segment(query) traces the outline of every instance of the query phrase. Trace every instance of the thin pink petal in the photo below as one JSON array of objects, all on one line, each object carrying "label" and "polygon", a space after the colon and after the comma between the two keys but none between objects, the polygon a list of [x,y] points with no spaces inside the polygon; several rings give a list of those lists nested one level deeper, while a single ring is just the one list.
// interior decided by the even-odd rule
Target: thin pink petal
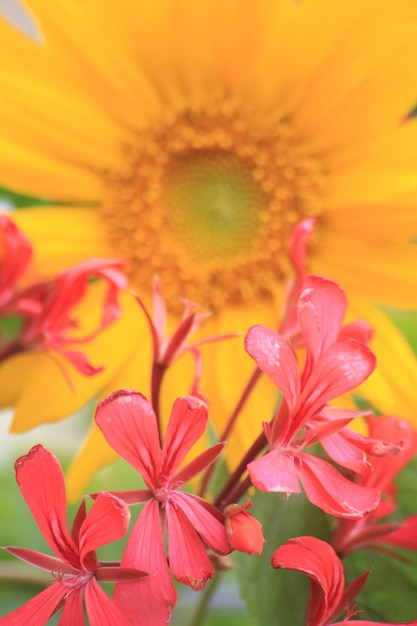
[{"label": "thin pink petal", "polygon": [[116,584],[113,600],[124,615],[132,622],[132,626],[165,626],[168,622],[176,601],[176,592],[169,573],[164,549],[163,536],[161,527],[159,509],[160,505],[155,499],[145,505],[130,535],[121,563],[122,567],[134,568],[149,572],[149,576],[135,582],[124,582]]},{"label": "thin pink petal", "polygon": [[230,552],[230,548],[227,539],[224,523],[225,519],[222,513],[212,505],[196,495],[177,491],[171,493],[171,500],[176,504],[177,508],[181,508],[194,528],[214,552],[224,555]]},{"label": "thin pink petal", "polygon": [[178,507],[172,506],[171,503],[167,503],[165,508],[167,517],[168,537],[169,564],[175,578],[179,581],[190,586],[196,590],[202,589],[209,578],[213,577],[213,570],[205,548],[201,539],[183,511]]},{"label": "thin pink petal", "polygon": [[153,487],[156,474],[160,470],[161,454],[156,416],[151,405],[142,394],[131,390],[121,390],[113,393],[99,403],[96,413],[96,422],[110,445],[117,453],[134,467],[142,476],[149,487]]},{"label": "thin pink petal", "polygon": [[0,626],[44,626],[55,611],[67,591],[67,587],[60,583],[54,583],[19,608],[5,616],[0,618]]},{"label": "thin pink petal", "polygon": [[263,326],[259,325],[250,328],[245,338],[245,351],[255,360],[257,367],[270,378],[283,394],[291,410],[295,404],[299,393],[300,383],[300,378],[297,359],[292,348],[278,333]]},{"label": "thin pink petal", "polygon": [[301,493],[301,489],[298,478],[298,468],[294,462],[294,455],[286,452],[279,449],[275,449],[258,459],[248,464],[248,469],[253,485],[263,491],[270,492]]},{"label": "thin pink petal", "polygon": [[307,498],[314,504],[326,512],[337,517],[352,519],[359,519],[376,508],[380,500],[380,494],[379,490],[361,486],[348,480],[328,463],[309,454],[299,454],[300,463],[299,476],[305,490]]},{"label": "thin pink petal", "polygon": [[206,403],[196,397],[190,396],[176,399],[173,406],[164,441],[162,451],[163,460],[162,462],[164,475],[172,476],[178,468],[182,461],[193,446],[204,433],[206,429],[208,420],[208,411]]},{"label": "thin pink petal", "polygon": [[187,483],[201,472],[212,464],[219,456],[224,448],[225,442],[219,442],[202,453],[184,467],[175,477],[176,484],[185,484]]},{"label": "thin pink petal", "polygon": [[346,295],[337,283],[319,276],[309,276],[304,283],[302,292],[298,304],[298,318],[309,354],[314,362],[336,342],[339,334],[346,311],[347,305]]},{"label": "thin pink petal", "polygon": [[124,536],[127,532],[130,520],[130,511],[128,507],[122,500],[107,492],[103,492],[98,495],[80,529],[79,538],[80,559],[82,564],[89,553],[106,544],[117,540]]},{"label": "thin pink petal", "polygon": [[85,602],[86,610],[90,626],[129,626],[129,622],[113,601],[108,597],[98,584],[94,578],[85,586]]},{"label": "thin pink petal", "polygon": [[76,565],[79,561],[76,548],[67,528],[66,493],[63,472],[57,458],[40,444],[33,447],[28,454],[19,458],[15,463],[16,479],[25,500],[31,512],[48,544],[57,556]]},{"label": "thin pink petal", "polygon": [[312,580],[311,593],[308,612],[308,624],[312,626],[319,626],[325,624],[339,604],[343,591],[345,581],[342,565],[331,545],[319,539],[307,536],[292,539],[278,548],[274,553],[272,559],[272,565],[276,568],[283,568],[303,572]]},{"label": "thin pink petal", "polygon": [[70,594],[66,588],[68,594],[65,599],[65,603],[57,626],[85,626],[84,614],[83,587],[74,589]]},{"label": "thin pink petal", "polygon": [[6,547],[5,550],[16,557],[25,562],[46,571],[65,574],[75,574],[79,572],[79,569],[74,568],[64,561],[58,558],[40,553],[29,549],[16,547]]},{"label": "thin pink petal", "polygon": [[393,532],[386,535],[382,538],[383,543],[387,543],[393,545],[410,550],[417,551],[417,513],[401,521],[399,528]]},{"label": "thin pink petal", "polygon": [[304,414],[310,416],[320,410],[327,402],[340,396],[354,389],[368,378],[375,368],[376,360],[372,352],[364,345],[352,340],[348,340],[334,344],[317,362],[303,388],[298,405]]},{"label": "thin pink petal", "polygon": [[321,439],[321,444],[329,456],[340,465],[353,471],[360,474],[370,470],[371,465],[367,459],[367,455],[361,447],[356,445],[347,436],[346,438],[343,431],[338,433],[334,433],[330,436]]}]

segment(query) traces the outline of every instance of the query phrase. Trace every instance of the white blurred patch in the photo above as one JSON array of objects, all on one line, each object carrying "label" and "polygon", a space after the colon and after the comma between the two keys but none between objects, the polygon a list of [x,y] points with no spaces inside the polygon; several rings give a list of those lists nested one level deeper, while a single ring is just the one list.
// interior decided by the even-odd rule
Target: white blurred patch
[{"label": "white blurred patch", "polygon": [[13,212],[14,206],[10,201],[4,198],[0,198],[0,213],[9,213]]},{"label": "white blurred patch", "polygon": [[0,18],[3,17],[10,23],[22,32],[31,38],[37,41],[41,41],[42,37],[39,29],[36,23],[24,6],[19,0],[0,0]]}]

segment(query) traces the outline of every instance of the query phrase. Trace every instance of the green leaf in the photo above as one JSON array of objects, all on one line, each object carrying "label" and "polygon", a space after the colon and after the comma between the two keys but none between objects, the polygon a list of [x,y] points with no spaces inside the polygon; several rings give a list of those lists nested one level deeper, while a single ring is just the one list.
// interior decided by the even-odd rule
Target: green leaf
[{"label": "green leaf", "polygon": [[307,576],[294,571],[274,570],[271,565],[271,557],[276,548],[292,537],[310,535],[325,539],[329,538],[329,520],[323,512],[309,503],[304,495],[293,495],[287,500],[283,494],[270,494],[258,492],[252,500],[253,506],[251,513],[262,523],[265,541],[262,557],[239,554],[233,555],[237,565],[237,572],[242,598],[245,600],[248,614],[254,624],[258,626],[269,626],[273,624],[299,626],[304,624],[309,585]]}]

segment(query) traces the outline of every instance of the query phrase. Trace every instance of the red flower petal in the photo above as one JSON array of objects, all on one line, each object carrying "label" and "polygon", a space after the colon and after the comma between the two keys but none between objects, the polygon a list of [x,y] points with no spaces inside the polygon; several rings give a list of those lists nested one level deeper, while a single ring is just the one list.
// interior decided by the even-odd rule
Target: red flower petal
[{"label": "red flower petal", "polygon": [[64,478],[61,466],[55,456],[40,445],[35,445],[28,454],[19,458],[15,463],[16,479],[26,502],[48,544],[56,555],[73,564],[79,564],[78,552],[74,543],[68,532],[67,526],[66,495]]},{"label": "red flower petal", "polygon": [[320,355],[327,351],[337,340],[345,314],[347,306],[346,296],[341,288],[337,283],[319,276],[308,276],[303,285],[303,290],[298,303],[298,319],[306,344],[309,357],[316,362]]},{"label": "red flower petal", "polygon": [[311,592],[307,622],[309,626],[323,626],[331,616],[338,606],[343,593],[345,579],[342,565],[335,552],[329,544],[317,538],[305,536],[291,539],[276,550],[271,558],[273,567],[295,570],[305,573],[312,581]]},{"label": "red flower petal", "polygon": [[111,542],[119,539],[125,535],[128,529],[130,518],[130,512],[128,506],[121,500],[110,493],[102,492],[97,496],[90,511],[81,526],[79,534],[79,546],[81,563],[85,566],[85,560],[87,555],[99,547]]},{"label": "red flower petal", "polygon": [[85,586],[85,602],[86,610],[90,626],[128,626],[131,624],[115,604],[100,587],[94,578]]},{"label": "red flower petal", "polygon": [[206,430],[208,418],[208,411],[207,406],[201,399],[190,396],[176,399],[173,406],[162,449],[163,462],[162,460],[163,472],[166,476],[173,476],[173,475],[186,455]]},{"label": "red flower petal", "polygon": [[130,535],[121,563],[122,567],[139,569],[147,572],[151,575],[138,581],[117,583],[115,589],[113,600],[125,616],[132,622],[132,626],[165,626],[168,622],[176,601],[176,592],[169,573],[164,548],[162,531],[160,521],[159,509],[160,505],[155,499],[147,503],[140,514]]},{"label": "red flower petal", "polygon": [[299,393],[300,382],[300,378],[297,359],[293,350],[290,346],[278,333],[263,326],[258,325],[250,328],[245,338],[245,349],[250,356],[254,359],[259,369],[263,372],[273,381],[283,394],[291,411],[294,406]]},{"label": "red flower petal", "polygon": [[75,589],[68,593],[68,586],[67,589],[67,594],[65,598],[65,603],[59,621],[59,626],[85,626],[84,613],[84,603],[83,599],[84,585],[82,587]]},{"label": "red flower petal", "polygon": [[270,492],[301,493],[301,489],[298,478],[298,468],[294,462],[294,454],[283,451],[277,448],[268,453],[262,457],[248,464],[248,469],[253,485],[263,491]]},{"label": "red flower petal", "polygon": [[381,499],[379,490],[361,486],[354,483],[345,478],[333,467],[328,463],[309,454],[299,454],[300,463],[299,476],[305,490],[307,498],[314,504],[329,514],[339,517],[351,519],[358,519],[367,513],[375,509]]},{"label": "red flower petal", "polygon": [[175,578],[179,581],[190,586],[195,590],[199,590],[203,588],[207,580],[213,576],[213,570],[205,548],[201,539],[184,512],[180,508],[167,503],[165,508],[167,517],[168,537],[169,564]]},{"label": "red flower petal", "polygon": [[149,487],[154,488],[155,474],[159,471],[161,462],[161,451],[156,417],[151,405],[142,394],[129,390],[121,390],[113,393],[99,403],[95,416],[96,422],[110,445],[117,453],[134,467],[142,476]]},{"label": "red flower petal", "polygon": [[60,602],[69,589],[61,583],[54,583],[43,591],[27,602],[19,608],[5,616],[0,618],[0,626],[39,626],[45,624],[54,613]]},{"label": "red flower petal", "polygon": [[198,533],[210,547],[215,552],[223,555],[230,553],[230,549],[227,539],[224,524],[224,517],[222,513],[212,505],[195,495],[183,492],[174,491],[171,495],[171,501],[184,512],[189,521]]}]

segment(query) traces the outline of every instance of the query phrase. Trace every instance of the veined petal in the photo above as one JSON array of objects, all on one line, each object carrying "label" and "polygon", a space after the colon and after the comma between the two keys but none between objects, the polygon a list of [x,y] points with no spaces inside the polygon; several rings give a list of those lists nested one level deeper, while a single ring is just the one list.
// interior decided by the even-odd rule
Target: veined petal
[{"label": "veined petal", "polygon": [[73,590],[66,596],[64,606],[59,621],[59,626],[85,626],[84,613],[84,588],[80,587]]},{"label": "veined petal", "polygon": [[376,508],[380,500],[380,494],[379,490],[355,484],[344,477],[328,463],[311,455],[302,453],[298,456],[300,461],[299,476],[307,497],[312,503],[331,515],[348,519],[359,519]]},{"label": "veined petal", "polygon": [[170,419],[167,428],[162,449],[162,462],[163,470],[166,475],[173,475],[185,457],[192,447],[204,433],[206,429],[208,421],[208,409],[206,403],[196,397],[188,396],[190,397],[177,398],[174,403]]},{"label": "veined petal", "polygon": [[198,533],[214,552],[224,555],[230,553],[230,548],[227,541],[224,523],[224,517],[222,513],[212,505],[196,495],[184,492],[174,491],[171,495],[171,499],[185,514],[187,518]]},{"label": "veined petal", "polygon": [[376,364],[376,358],[368,347],[354,340],[346,340],[334,344],[316,363],[309,377],[306,381],[299,399],[298,405],[304,416],[311,416],[328,402],[358,387],[374,371]]},{"label": "veined petal", "polygon": [[108,442],[120,456],[130,463],[142,476],[149,487],[153,488],[156,475],[160,468],[161,462],[161,453],[156,416],[150,403],[142,394],[129,390],[122,390],[113,393],[99,403],[96,413],[96,422]]},{"label": "veined petal", "polygon": [[225,443],[223,442],[219,442],[203,452],[192,461],[185,466],[175,477],[175,481],[179,484],[183,483],[187,483],[195,477],[199,473],[211,465],[219,456],[223,450]]},{"label": "veined petal", "polygon": [[46,571],[53,572],[58,572],[64,574],[76,574],[79,570],[65,562],[61,559],[32,550],[24,548],[14,547],[6,547],[5,550],[23,561]]},{"label": "veined petal", "polygon": [[82,564],[89,553],[106,544],[117,540],[124,536],[128,529],[130,518],[130,512],[128,507],[122,500],[109,493],[103,492],[98,495],[80,528],[79,535],[80,560]]},{"label": "veined petal", "polygon": [[283,492],[287,494],[294,493],[301,493],[301,489],[298,478],[298,468],[294,461],[294,454],[283,451],[278,448],[271,451],[262,457],[248,464],[248,469],[253,485],[262,491],[271,492]]},{"label": "veined petal", "polygon": [[167,518],[168,536],[168,546],[170,567],[176,579],[181,582],[190,586],[195,590],[199,590],[203,588],[207,580],[213,576],[213,572],[211,564],[202,540],[198,535],[192,524],[179,506],[178,508],[167,503],[165,509]]},{"label": "veined petal", "polygon": [[249,329],[245,339],[245,349],[248,353],[255,361],[260,370],[264,372],[277,386],[284,396],[291,410],[295,404],[299,393],[300,379],[297,360],[293,350],[290,346],[278,333],[263,326],[258,325]]},{"label": "veined petal", "polygon": [[343,594],[345,579],[342,565],[333,548],[325,542],[314,537],[305,537],[291,539],[276,550],[272,557],[272,564],[274,568],[283,568],[302,572],[309,576],[312,582],[308,613],[308,623],[312,626],[320,626],[327,623],[333,612],[337,607]]},{"label": "veined petal", "polygon": [[85,587],[85,606],[90,626],[128,626],[131,624],[118,608],[115,603],[111,600],[98,584],[94,577]]},{"label": "veined petal", "polygon": [[0,618],[0,626],[22,626],[23,623],[26,626],[44,626],[52,615],[67,592],[67,587],[63,584],[58,582],[51,585],[19,608],[5,616]]},{"label": "veined petal", "polygon": [[347,308],[347,299],[341,287],[336,283],[318,276],[309,276],[304,282],[298,305],[298,320],[302,330],[307,347],[308,353],[312,358],[314,362],[335,343],[338,337]]},{"label": "veined petal", "polygon": [[42,533],[48,544],[55,553],[65,561],[76,564],[79,562],[76,546],[70,536],[67,527],[67,513],[64,477],[61,467],[55,456],[40,445],[35,445],[28,454],[18,459],[15,464],[16,474],[16,479],[27,504]]},{"label": "veined petal", "polygon": [[120,566],[139,569],[150,573],[150,575],[138,581],[117,583],[114,591],[113,600],[127,618],[131,620],[132,626],[147,626],[151,624],[157,626],[166,626],[169,620],[176,601],[176,592],[169,573],[164,548],[159,512],[159,503],[153,499],[145,505],[131,533]]}]

